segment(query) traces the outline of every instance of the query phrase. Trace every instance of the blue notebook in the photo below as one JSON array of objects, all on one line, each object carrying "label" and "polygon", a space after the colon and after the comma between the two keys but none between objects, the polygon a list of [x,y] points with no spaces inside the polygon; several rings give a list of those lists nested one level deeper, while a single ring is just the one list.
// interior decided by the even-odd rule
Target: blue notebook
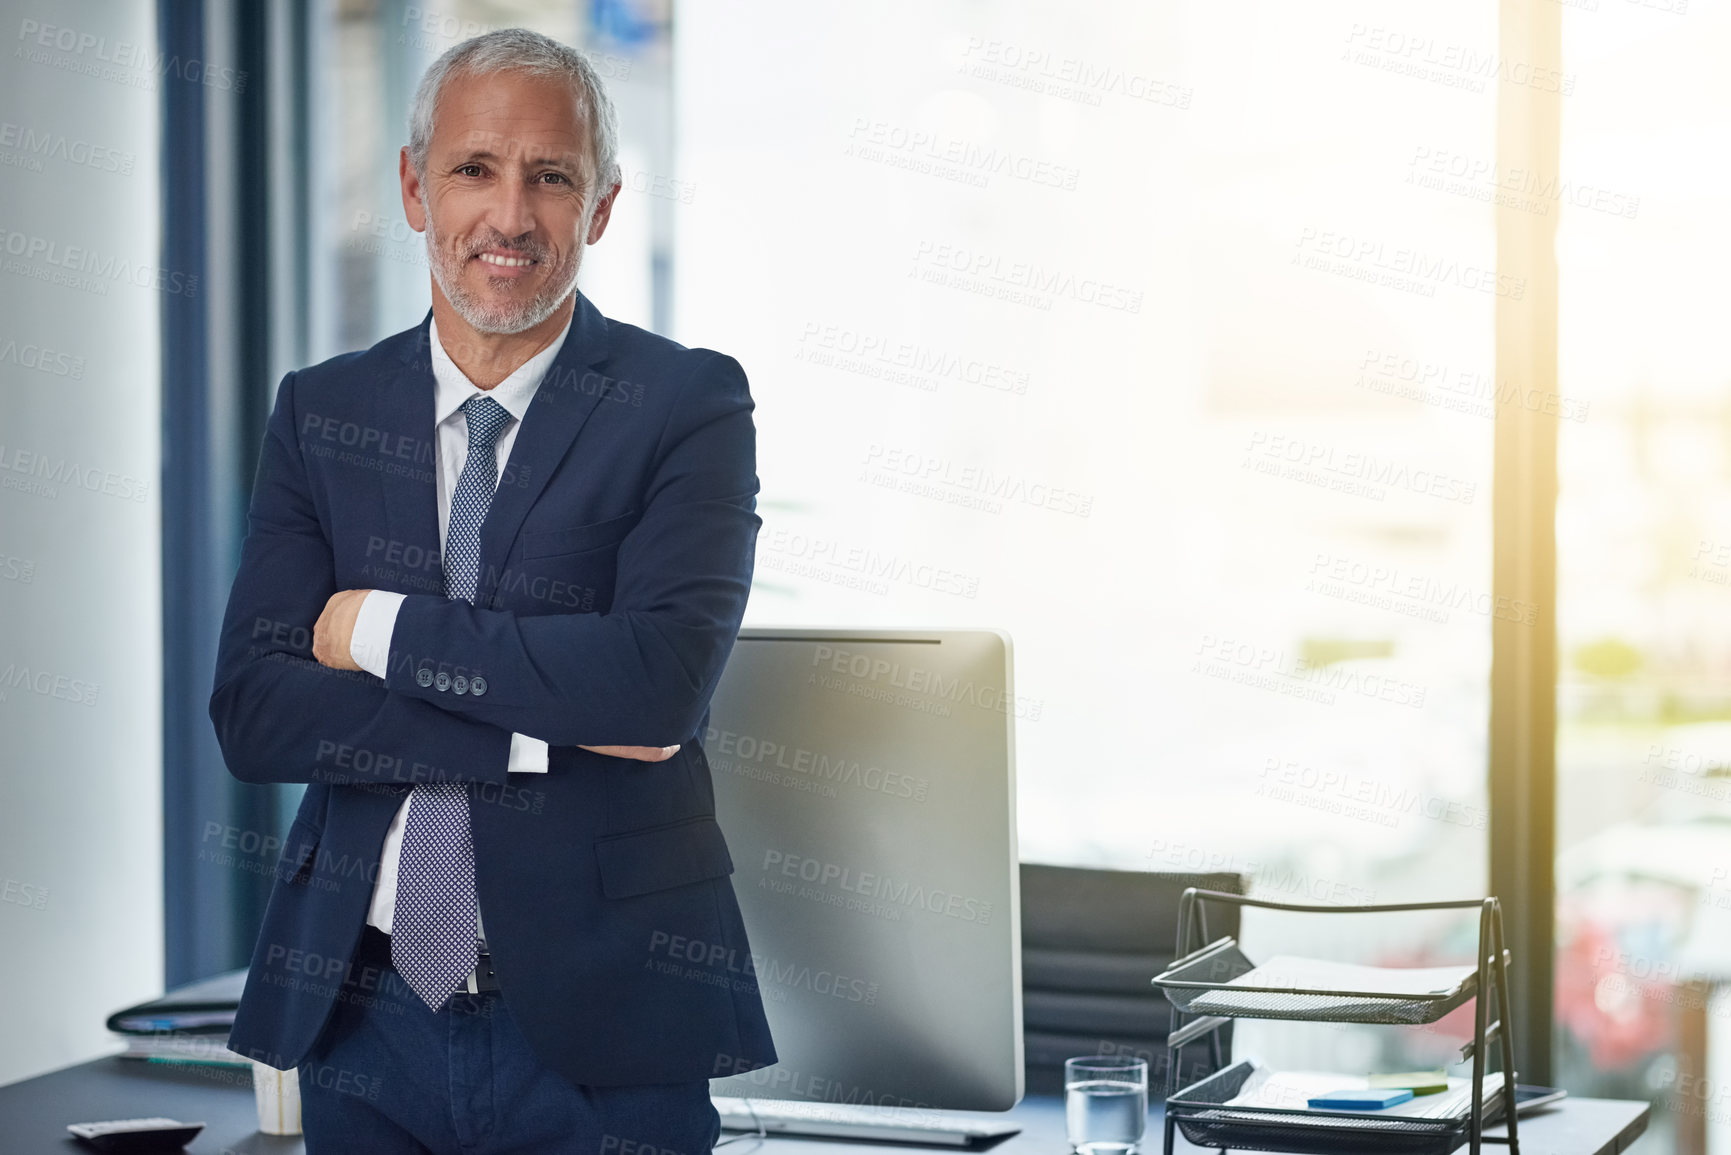
[{"label": "blue notebook", "polygon": [[1309,1098],[1308,1104],[1311,1109],[1361,1110],[1380,1110],[1411,1100],[1414,1096],[1410,1089],[1374,1089],[1340,1090]]}]

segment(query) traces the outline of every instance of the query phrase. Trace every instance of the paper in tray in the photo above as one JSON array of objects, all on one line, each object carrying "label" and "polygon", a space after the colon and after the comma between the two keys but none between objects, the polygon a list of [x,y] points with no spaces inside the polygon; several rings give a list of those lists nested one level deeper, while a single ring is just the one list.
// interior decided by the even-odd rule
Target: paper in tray
[{"label": "paper in tray", "polygon": [[[1449,1103],[1447,1091],[1404,1104],[1380,1111],[1321,1110],[1308,1108],[1308,1094],[1317,1087],[1342,1088],[1369,1081],[1363,1076],[1313,1072],[1272,1073],[1255,1062],[1241,1060],[1167,1098],[1167,1117],[1191,1144],[1198,1147],[1290,1152],[1302,1155],[1451,1155],[1470,1138],[1470,1112],[1434,1117],[1399,1113],[1425,1110],[1460,1111],[1459,1102]],[[1501,1098],[1487,1082],[1485,1124],[1492,1125],[1500,1114]],[[1305,1105],[1293,1110],[1285,1104],[1301,1101]]]},{"label": "paper in tray", "polygon": [[[1331,1013],[1347,1016],[1376,1014],[1398,999],[1425,1002],[1444,999],[1459,992],[1477,973],[1472,965],[1425,968],[1383,968],[1280,955],[1191,1000],[1191,1012],[1216,1015],[1273,1014],[1294,1010],[1294,996],[1302,997],[1302,1010],[1312,1017]],[[1294,992],[1294,995],[1253,990],[1233,990],[1232,987],[1265,987]]]},{"label": "paper in tray", "polygon": [[[1392,1119],[1450,1120],[1465,1118],[1470,1110],[1470,1078],[1448,1077],[1448,1090],[1430,1095],[1416,1096],[1404,1102],[1372,1112],[1312,1108],[1307,1105],[1312,1097],[1335,1090],[1360,1090],[1369,1086],[1369,1078],[1335,1073],[1295,1071],[1279,1072],[1260,1067],[1245,1083],[1236,1095],[1225,1102],[1224,1107],[1247,1107],[1288,1111],[1326,1121],[1337,1120],[1343,1115]],[[1495,1085],[1487,1078],[1485,1089],[1487,1105],[1492,1101],[1500,1083],[1500,1075]]]}]

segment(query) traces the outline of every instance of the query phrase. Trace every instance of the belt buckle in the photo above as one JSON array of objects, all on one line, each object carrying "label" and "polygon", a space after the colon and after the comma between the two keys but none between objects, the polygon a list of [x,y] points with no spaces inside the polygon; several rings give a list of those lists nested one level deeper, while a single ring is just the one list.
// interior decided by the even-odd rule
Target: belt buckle
[{"label": "belt buckle", "polygon": [[466,988],[469,994],[474,995],[495,991],[499,989],[489,952],[481,952],[478,957],[476,967],[470,971],[466,978]]}]

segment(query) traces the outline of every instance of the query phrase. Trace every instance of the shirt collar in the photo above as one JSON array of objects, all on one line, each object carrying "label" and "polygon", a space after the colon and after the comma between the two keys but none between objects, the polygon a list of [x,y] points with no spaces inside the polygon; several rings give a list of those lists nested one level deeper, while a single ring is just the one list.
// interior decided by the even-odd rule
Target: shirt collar
[{"label": "shirt collar", "polygon": [[569,335],[576,313],[574,308],[571,319],[557,337],[492,389],[482,390],[472,383],[451,358],[441,343],[435,319],[430,322],[431,363],[436,385],[435,400],[435,427],[447,420],[473,396],[482,395],[491,397],[506,409],[514,420],[521,421],[542,380]]}]

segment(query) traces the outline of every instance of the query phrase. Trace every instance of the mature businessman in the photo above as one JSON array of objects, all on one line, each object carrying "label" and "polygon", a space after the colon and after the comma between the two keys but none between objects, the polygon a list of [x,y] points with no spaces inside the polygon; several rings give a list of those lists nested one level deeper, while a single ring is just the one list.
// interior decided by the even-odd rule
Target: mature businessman
[{"label": "mature businessman", "polygon": [[747,602],[756,532],[753,405],[739,364],[603,317],[575,287],[584,247],[602,239],[620,186],[612,105],[582,54],[534,33],[508,29],[461,43],[432,64],[420,85],[399,167],[406,218],[427,236],[433,308],[419,327],[283,378],[264,439],[241,560],[223,626],[210,712],[230,771],[247,782],[309,784],[287,842],[229,1046],[277,1068],[299,1067],[308,1152],[706,1152],[719,1134],[706,1080],[775,1062],[745,938],[705,757],[697,740]]}]

